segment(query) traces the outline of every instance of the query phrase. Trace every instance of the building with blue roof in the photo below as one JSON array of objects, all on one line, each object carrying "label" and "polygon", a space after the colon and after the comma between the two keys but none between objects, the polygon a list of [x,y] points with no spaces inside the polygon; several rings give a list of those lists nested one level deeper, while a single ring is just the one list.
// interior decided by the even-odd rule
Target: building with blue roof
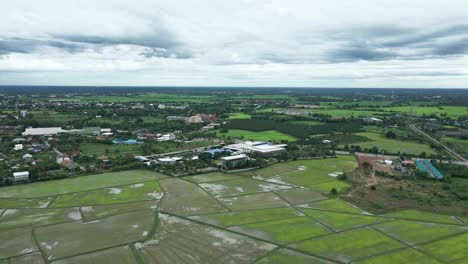
[{"label": "building with blue roof", "polygon": [[442,179],[444,178],[441,172],[436,168],[433,165],[429,160],[416,160],[415,163],[418,169],[424,172],[427,172],[432,176],[437,179]]}]

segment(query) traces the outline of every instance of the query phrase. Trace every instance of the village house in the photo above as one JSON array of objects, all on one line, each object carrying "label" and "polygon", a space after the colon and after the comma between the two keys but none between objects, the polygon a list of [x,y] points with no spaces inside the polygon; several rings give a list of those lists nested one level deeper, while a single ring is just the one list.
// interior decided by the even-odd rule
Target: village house
[{"label": "village house", "polygon": [[23,171],[21,172],[14,172],[12,176],[13,176],[13,180],[14,182],[27,181],[29,180],[29,175],[30,175],[28,171]]},{"label": "village house", "polygon": [[224,157],[221,158],[221,164],[223,168],[227,170],[230,169],[243,166],[246,164],[249,158],[247,155],[243,154],[238,154],[240,155],[236,155]]}]

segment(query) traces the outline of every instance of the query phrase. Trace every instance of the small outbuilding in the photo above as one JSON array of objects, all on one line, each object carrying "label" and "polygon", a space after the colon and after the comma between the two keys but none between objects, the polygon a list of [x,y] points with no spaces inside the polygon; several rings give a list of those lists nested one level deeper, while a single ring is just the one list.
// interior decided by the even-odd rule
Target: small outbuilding
[{"label": "small outbuilding", "polygon": [[27,181],[29,180],[29,172],[27,171],[23,171],[21,172],[14,172],[13,175],[13,180],[14,182]]},{"label": "small outbuilding", "polygon": [[249,158],[247,155],[243,154],[238,154],[240,155],[236,155],[224,157],[221,158],[223,168],[228,169],[244,166],[247,162]]}]

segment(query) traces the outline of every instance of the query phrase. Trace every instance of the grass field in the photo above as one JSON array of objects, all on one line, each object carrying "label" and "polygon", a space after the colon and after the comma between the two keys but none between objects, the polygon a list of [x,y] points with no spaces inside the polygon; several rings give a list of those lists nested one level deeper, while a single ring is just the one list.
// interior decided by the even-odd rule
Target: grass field
[{"label": "grass field", "polygon": [[361,261],[357,261],[356,263],[363,264],[384,264],[407,263],[415,263],[434,264],[438,264],[442,263],[437,260],[426,255],[425,254],[413,249],[403,249],[394,252],[373,257]]},{"label": "grass field", "polygon": [[363,149],[367,148],[370,149],[376,147],[380,150],[384,150],[388,153],[402,153],[404,152],[409,154],[418,155],[424,152],[429,155],[432,154],[436,154],[436,151],[430,148],[430,146],[425,144],[408,141],[403,141],[395,139],[389,139],[380,134],[372,132],[361,132],[355,134],[357,135],[369,138],[372,141],[352,144],[355,145],[359,145]]},{"label": "grass field", "polygon": [[149,93],[145,94],[136,94],[123,96],[119,96],[115,95],[111,96],[105,95],[101,96],[97,95],[91,96],[77,96],[72,98],[72,100],[78,100],[82,102],[105,102],[114,103],[121,102],[119,103],[132,102],[143,102],[147,103],[154,102],[159,102],[163,103],[168,102],[184,103],[188,103],[192,102],[195,103],[208,102],[216,98],[214,96],[196,95],[165,94],[163,93]]},{"label": "grass field", "polygon": [[375,254],[386,252],[386,251],[405,247],[405,245],[394,240],[378,232],[368,228],[362,228],[340,233],[309,240],[296,244],[295,246],[300,249],[305,251],[337,260],[347,262],[361,258],[371,256]]},{"label": "grass field", "polygon": [[241,119],[250,119],[251,117],[250,115],[245,113],[239,112],[235,113],[230,113],[228,119],[228,120]]},{"label": "grass field", "polygon": [[446,225],[430,223],[410,221],[404,220],[398,220],[375,225],[374,227],[379,230],[389,235],[405,242],[412,245],[427,242],[431,240],[446,236],[448,236],[463,232],[468,231],[468,227],[462,226],[450,225]]},{"label": "grass field", "polygon": [[[359,208],[337,198],[329,199],[325,193],[338,184],[349,184],[327,175],[331,172],[354,170],[357,165],[354,156],[340,156],[332,159],[303,160],[277,164],[260,169],[236,174],[212,173],[177,178],[164,176],[148,170],[138,170],[94,175],[47,182],[0,187],[0,236],[0,263],[139,263],[191,263],[331,263],[335,262],[378,263],[435,263],[440,259],[448,263],[462,263],[466,259],[468,226],[453,216],[432,214],[411,210],[396,212],[383,216],[370,215]],[[292,187],[292,182],[302,186]]]},{"label": "grass field", "polygon": [[223,137],[221,138],[228,137],[242,139],[246,140],[263,141],[274,141],[276,142],[284,140],[289,141],[293,141],[297,139],[292,136],[274,130],[270,130],[257,132],[245,130],[229,129],[227,133],[222,133],[219,131],[217,131],[217,137]]},{"label": "grass field", "polygon": [[334,212],[330,211],[316,210],[304,208],[299,208],[302,212],[329,227],[337,231],[341,231],[353,228],[362,227],[373,224],[390,220],[388,218],[378,217],[368,215],[345,213]]},{"label": "grass field", "polygon": [[[397,114],[398,113],[420,116],[425,115],[429,116],[429,115],[434,114],[438,116],[445,115],[452,118],[456,118],[462,116],[468,116],[468,108],[463,106],[442,106],[438,107],[424,106],[404,106],[392,107],[389,102],[382,101],[380,102],[355,102],[357,103],[328,102],[324,104],[318,109],[300,109],[306,116],[309,113],[315,114],[328,115],[335,117],[347,118],[372,117],[380,117]],[[262,113],[280,112],[287,109],[285,108],[266,108],[256,111]],[[350,109],[336,109],[338,105],[342,106],[351,105],[357,105],[357,107]],[[371,106],[378,106],[381,108],[374,109],[368,107]]]},{"label": "grass field", "polygon": [[51,206],[52,207],[64,207],[98,205],[121,203],[149,200],[159,199],[163,197],[163,194],[157,182],[155,181],[151,181],[149,182],[139,183],[121,186],[117,186],[91,191],[63,195],[57,196]]},{"label": "grass field", "polygon": [[295,161],[284,164],[276,164],[267,168],[247,173],[259,179],[264,179],[269,182],[286,184],[296,186],[308,188],[322,192],[328,193],[334,188],[340,191],[350,187],[350,184],[338,180],[334,177],[328,175],[335,172],[348,172],[354,170],[357,166],[356,159],[352,156],[338,156],[337,158]]},{"label": "grass field", "polygon": [[468,250],[466,250],[468,237],[468,233],[466,231],[465,233],[442,240],[437,241],[427,244],[419,246],[421,248],[431,256],[433,256],[439,259],[442,259],[448,263],[465,263],[468,258]]},{"label": "grass field", "polygon": [[307,204],[300,207],[310,208],[330,210],[343,212],[360,213],[364,213],[362,212],[364,211],[359,208],[354,206],[349,203],[337,198],[335,199],[328,199],[310,203]]},{"label": "grass field", "polygon": [[125,243],[134,242],[145,239],[151,230],[155,220],[154,213],[150,210],[118,215],[114,217],[101,219],[100,221],[95,221],[87,223],[77,222],[71,222],[50,226],[39,227],[35,231],[35,235],[41,248],[45,253],[50,261],[59,258],[88,252],[92,252],[94,248],[106,248],[121,245]]},{"label": "grass field", "polygon": [[446,137],[442,137],[442,141],[455,148],[459,153],[463,155],[468,156],[468,140],[463,140],[458,138]]},{"label": "grass field", "polygon": [[[0,197],[4,198],[9,197],[14,198],[26,198],[43,197],[62,194],[87,191],[115,186],[136,183],[158,179],[166,177],[158,173],[147,170],[130,170],[132,171],[127,171],[99,174],[65,179],[46,182],[41,182],[15,186],[5,187],[1,188]],[[1,203],[0,208],[2,208]]]},{"label": "grass field", "polygon": [[224,227],[235,226],[249,224],[258,222],[269,221],[277,220],[282,219],[294,218],[303,215],[299,211],[293,208],[289,207],[285,207],[281,208],[273,208],[254,210],[216,214],[207,215],[191,217],[196,219]]},{"label": "grass field", "polygon": [[286,244],[332,233],[329,229],[312,219],[307,217],[298,217],[286,219],[243,225],[230,228],[232,230],[247,234],[255,234],[258,236],[270,241]]},{"label": "grass field", "polygon": [[281,190],[292,188],[288,186],[265,182],[247,178],[245,179],[237,179],[219,182],[209,183],[203,183],[198,185],[211,194],[215,197],[220,197],[235,196],[239,195],[248,194]]},{"label": "grass field", "polygon": [[422,116],[420,115],[426,115],[428,116],[432,114],[439,116],[442,114],[446,114],[449,117],[456,118],[460,116],[468,116],[468,107],[460,106],[446,106],[434,107],[414,106],[404,106],[400,107],[391,107],[383,108],[387,111],[392,111],[410,114]]},{"label": "grass field", "polygon": [[309,125],[322,125],[325,123],[313,120],[304,120],[302,121],[293,121],[289,122],[292,124]]},{"label": "grass field", "polygon": [[300,264],[308,264],[312,263],[319,264],[332,264],[333,262],[307,255],[297,252],[285,249],[278,249],[280,250],[274,251],[257,262],[255,264],[269,264],[273,263],[278,264],[287,264],[291,263]]},{"label": "grass field", "polygon": [[39,122],[49,122],[59,124],[72,121],[75,120],[80,120],[86,118],[86,116],[82,115],[67,113],[56,112],[47,110],[43,110],[45,111],[31,111],[27,113],[32,116],[33,119]]},{"label": "grass field", "polygon": [[459,224],[459,221],[454,217],[446,215],[424,212],[416,210],[401,210],[403,211],[399,211],[385,214],[385,216],[396,217],[404,219],[416,220],[425,221],[436,223],[458,224]]}]

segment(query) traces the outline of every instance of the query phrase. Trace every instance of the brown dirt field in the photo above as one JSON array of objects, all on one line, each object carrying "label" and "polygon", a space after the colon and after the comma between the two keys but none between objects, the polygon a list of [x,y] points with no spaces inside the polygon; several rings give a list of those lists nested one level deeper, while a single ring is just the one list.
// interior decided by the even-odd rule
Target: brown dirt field
[{"label": "brown dirt field", "polygon": [[376,162],[382,160],[382,158],[380,157],[362,156],[358,156],[359,169],[363,170],[363,163],[366,162],[370,163],[373,167],[375,166]]}]

